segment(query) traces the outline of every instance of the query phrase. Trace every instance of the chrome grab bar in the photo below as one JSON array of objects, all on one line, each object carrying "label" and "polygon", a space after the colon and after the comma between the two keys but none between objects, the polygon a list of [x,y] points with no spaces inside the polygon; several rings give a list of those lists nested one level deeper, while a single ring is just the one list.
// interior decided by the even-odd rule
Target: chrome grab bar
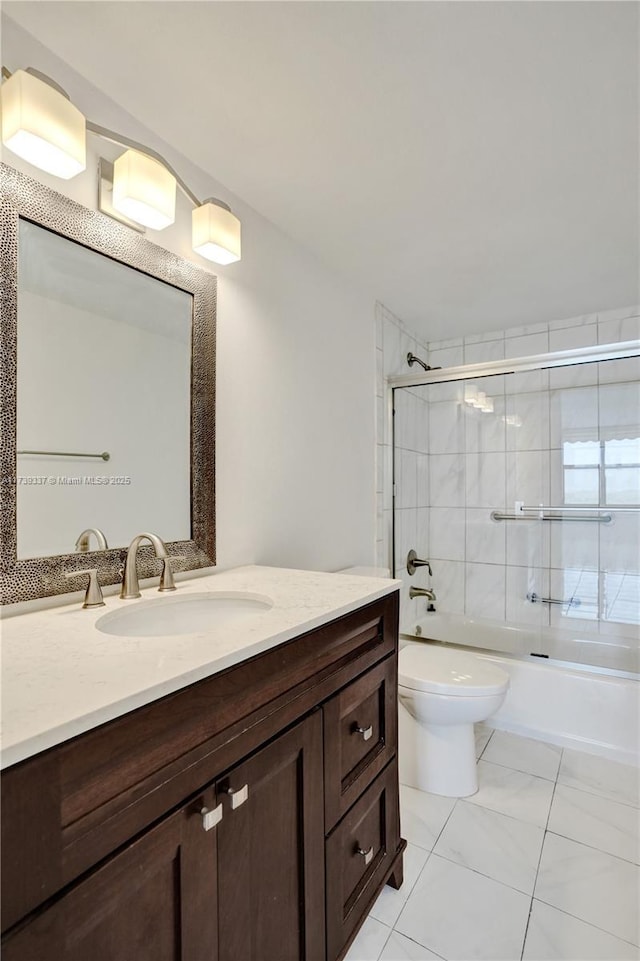
[{"label": "chrome grab bar", "polygon": [[106,451],[99,453],[63,452],[57,451],[28,450],[17,450],[16,455],[36,455],[41,456],[64,457],[97,458],[107,462],[110,458],[110,453]]},{"label": "chrome grab bar", "polygon": [[573,598],[566,600],[540,597],[537,593],[531,592],[526,595],[527,600],[533,603],[539,603],[551,605],[571,606],[578,607],[582,604],[580,598]]},{"label": "chrome grab bar", "polygon": [[524,506],[519,507],[520,512],[542,512],[547,511],[570,512],[590,512],[594,514],[608,514],[612,512],[618,513],[622,512],[627,513],[636,513],[640,511],[640,507],[616,507],[578,506]]},{"label": "chrome grab bar", "polygon": [[[492,511],[490,515],[491,519],[496,521],[511,520],[538,520],[554,522],[553,521],[610,523],[613,518],[611,513],[605,513],[594,515],[587,514],[571,516],[562,516],[559,514],[553,515],[541,513],[545,509],[541,508],[536,508],[537,517],[528,517],[521,513],[505,513],[497,511]],[[554,509],[560,511],[571,510],[571,508],[546,508],[546,510]],[[532,510],[530,507],[525,510]]]}]

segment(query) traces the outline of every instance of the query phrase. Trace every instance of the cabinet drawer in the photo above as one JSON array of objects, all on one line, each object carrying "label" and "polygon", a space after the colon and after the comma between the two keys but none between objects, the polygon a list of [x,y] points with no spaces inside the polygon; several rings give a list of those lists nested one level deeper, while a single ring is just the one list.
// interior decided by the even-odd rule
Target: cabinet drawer
[{"label": "cabinet drawer", "polygon": [[346,687],[327,702],[323,707],[325,750],[325,826],[328,833],[331,829],[392,758],[395,752],[397,721],[397,659],[390,657]]},{"label": "cabinet drawer", "polygon": [[332,959],[338,957],[356,927],[370,906],[381,884],[390,871],[401,845],[399,833],[398,786],[397,764],[394,759],[383,771],[326,840],[327,928],[327,958]]}]

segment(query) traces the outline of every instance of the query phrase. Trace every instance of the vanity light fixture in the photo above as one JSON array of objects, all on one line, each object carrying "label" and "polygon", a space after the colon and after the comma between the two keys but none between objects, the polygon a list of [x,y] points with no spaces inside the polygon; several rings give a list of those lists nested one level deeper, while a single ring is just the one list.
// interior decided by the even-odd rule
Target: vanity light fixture
[{"label": "vanity light fixture", "polygon": [[113,208],[132,220],[154,230],[162,230],[175,221],[176,192],[176,179],[162,163],[146,154],[134,149],[129,149],[113,163]]},{"label": "vanity light fixture", "polygon": [[[84,116],[70,101],[66,92],[31,68],[18,70],[7,78],[0,89],[2,112],[2,142],[7,148],[38,168],[63,179],[71,179],[86,168],[86,128]],[[4,77],[9,72],[3,69]]]},{"label": "vanity light fixture", "polygon": [[210,198],[192,210],[192,248],[203,257],[220,264],[227,265],[240,260],[241,252],[241,225],[239,220],[231,211],[230,206],[219,200]]},{"label": "vanity light fixture", "polygon": [[32,68],[11,72],[2,66],[3,83],[0,92],[2,107],[2,143],[32,165],[67,180],[86,168],[86,132],[128,149],[112,164],[112,180],[108,181],[105,171],[111,172],[111,165],[101,159],[100,168],[98,206],[101,211],[135,228],[140,224],[160,231],[175,221],[176,187],[180,188],[192,205],[192,245],[195,252],[219,265],[228,265],[241,259],[241,223],[225,202],[213,198],[201,202],[164,158],[155,151],[125,136],[86,120],[55,82]]}]

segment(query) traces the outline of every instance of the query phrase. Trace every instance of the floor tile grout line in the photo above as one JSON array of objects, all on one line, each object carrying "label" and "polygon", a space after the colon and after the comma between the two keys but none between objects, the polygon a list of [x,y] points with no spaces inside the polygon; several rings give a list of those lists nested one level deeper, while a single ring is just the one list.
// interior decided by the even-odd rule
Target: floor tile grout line
[{"label": "floor tile grout line", "polygon": [[[391,927],[382,947],[377,956],[376,961],[380,961],[380,959],[386,947],[388,942],[392,935],[394,929]],[[382,924],[385,922],[380,922],[378,923]],[[373,919],[376,920],[378,919]]]},{"label": "floor tile grout line", "polygon": [[466,805],[471,805],[473,808],[499,815],[514,821],[520,824],[524,824],[535,827],[544,832],[546,829],[541,825],[534,822],[517,817],[515,815],[507,813],[503,811],[499,811],[495,809],[471,800],[476,795],[471,795],[467,798],[460,798],[459,800]]},{"label": "floor tile grout line", "polygon": [[406,839],[408,844],[412,844],[412,845],[429,854],[432,852],[432,848],[428,848],[414,840]]},{"label": "floor tile grout line", "polygon": [[563,787],[567,787],[585,794],[607,801],[611,801],[640,812],[640,803],[636,804],[632,802],[608,795],[600,793],[588,788],[577,785],[573,783],[568,783],[558,780],[557,783]]},{"label": "floor tile grout line", "polygon": [[[543,832],[542,843],[540,849],[531,896],[531,900],[522,947],[521,960],[523,960],[529,928],[535,894],[544,848],[545,842],[548,832],[548,826],[554,801],[557,784],[557,775],[554,784],[546,821]],[[558,771],[558,775],[561,766],[564,749],[562,749]]]},{"label": "floor tile grout line", "polygon": [[[543,825],[533,821],[506,814],[502,811],[498,810],[494,807],[490,807],[486,804],[482,804],[477,801],[469,801],[469,803],[484,810],[487,810],[499,814],[504,814],[504,816],[509,817],[521,823],[532,825],[542,830],[546,830]],[[474,797],[475,795],[470,796]]]},{"label": "floor tile grout line", "polygon": [[[560,757],[558,767],[556,774],[555,781],[556,785],[557,785],[564,758],[565,753],[565,749],[562,747],[560,750]],[[554,792],[555,795],[555,789]]]},{"label": "floor tile grout line", "polygon": [[555,784],[557,780],[557,774],[555,778],[549,778],[527,771],[523,771],[520,769],[495,761],[488,760],[483,757],[481,761],[485,764],[489,764],[523,775],[536,778],[540,780]]},{"label": "floor tile grout line", "polygon": [[[570,914],[570,912],[563,911],[555,905],[536,896],[536,891],[539,872],[547,836],[550,834],[564,838],[564,835],[558,835],[556,832],[549,830],[549,823],[554,800],[556,787],[559,782],[555,782],[554,789],[544,832],[543,843],[536,873],[532,898],[532,902],[536,900],[564,913],[568,916],[576,918],[578,920],[591,925],[591,926],[620,940],[633,945],[634,947],[638,946],[624,938],[620,938],[619,935],[593,924],[578,916]],[[624,864],[630,864],[635,867],[634,863],[610,854],[583,842],[577,841],[571,837],[565,839],[577,844],[581,844],[591,850],[593,850],[611,857]],[[525,945],[526,943],[526,933],[525,935]],[[527,925],[527,933],[528,931],[528,923]],[[524,953],[524,944],[523,951]]]},{"label": "floor tile grout line", "polygon": [[407,844],[410,844],[422,851],[426,851],[427,855],[424,863],[417,875],[415,880],[412,885],[408,890],[407,896],[403,898],[403,904],[400,913],[402,913],[402,909],[415,888],[422,873],[432,853],[432,850],[428,850],[420,847],[412,842],[408,841]]},{"label": "floor tile grout line", "polygon": [[[509,770],[553,785],[545,821],[543,825],[517,817],[512,814],[473,801],[473,797],[456,799],[429,848],[425,848],[421,844],[410,841],[417,848],[426,853],[426,859],[412,886],[403,902],[399,913],[390,930],[437,955],[429,946],[405,934],[397,926],[408,902],[433,855],[452,865],[469,871],[482,879],[488,880],[529,899],[528,912],[524,928],[520,961],[524,958],[534,905],[536,901],[580,923],[587,924],[593,929],[637,949],[637,944],[622,937],[618,934],[587,921],[535,896],[547,837],[551,834],[582,846],[590,851],[614,858],[619,864],[629,864],[634,868],[640,867],[637,863],[596,846],[592,842],[569,837],[559,832],[550,830],[551,815],[555,801],[557,785],[570,790],[576,790],[607,803],[620,804],[626,809],[637,810],[639,806],[618,798],[596,793],[591,789],[582,785],[566,784],[561,780],[563,764],[566,760],[565,755],[565,748],[558,745],[549,745],[553,747],[560,747],[560,754],[554,779],[527,771],[523,771],[498,761],[488,761],[485,756],[495,732],[492,728],[488,739],[476,759],[477,766],[481,760],[498,768]],[[528,824],[542,832],[542,841],[536,867],[532,893],[530,893],[456,860],[447,855],[437,852],[436,848],[459,805],[458,801],[522,824]],[[427,803],[430,797],[429,792],[419,792]],[[379,956],[383,953],[391,935],[390,933]],[[549,743],[541,740],[541,744]]]},{"label": "floor tile grout line", "polygon": [[[406,843],[411,843],[423,850],[428,850],[430,855],[433,851],[433,850],[438,841],[452,814],[458,803],[462,799],[456,798],[450,812],[449,812],[443,825],[430,848],[425,848],[418,844],[409,841]],[[411,787],[411,789],[427,797],[435,796],[436,797],[446,797],[443,795],[432,795],[428,792],[420,791],[421,789],[413,788],[409,785],[403,785],[406,787]],[[401,812],[401,821],[402,819],[402,810]],[[400,805],[401,810],[402,805]]]},{"label": "floor tile grout line", "polygon": [[408,940],[420,947],[423,948],[433,954],[442,961],[447,961],[447,959],[443,956],[439,954],[427,945],[404,933],[394,928],[391,934],[395,933]]},{"label": "floor tile grout line", "polygon": [[[397,925],[407,905],[409,898],[407,898],[404,902],[399,913],[392,926],[392,931],[396,932],[402,936],[407,937],[403,932],[398,930]],[[424,864],[415,881],[411,891],[413,893],[431,857],[433,852],[429,851]],[[422,947],[426,947],[430,950],[426,945],[421,945]]]},{"label": "floor tile grout line", "polygon": [[557,781],[554,786],[544,828],[543,841],[540,851],[533,888],[532,897],[535,897],[535,892],[537,885],[538,878],[547,834],[553,832],[549,832],[548,826],[555,797]]},{"label": "floor tile grout line", "polygon": [[633,861],[611,852],[586,841],[564,834],[558,831],[547,828],[544,835],[551,834],[569,841],[576,844],[579,844],[593,851],[615,859],[623,864],[629,864],[640,869],[640,861]]},{"label": "floor tile grout line", "polygon": [[597,925],[592,922],[571,913],[547,901],[534,897],[533,900],[557,911],[565,916],[589,926],[595,930],[606,934],[615,939],[638,949],[640,945]]},{"label": "floor tile grout line", "polygon": [[496,729],[490,729],[491,732],[485,744],[480,753],[476,758],[476,764],[484,754],[488,747],[492,739]]},{"label": "floor tile grout line", "polygon": [[527,771],[499,761],[491,760],[482,757],[483,763],[490,763],[500,767],[520,773],[529,776],[539,778],[539,779],[555,783],[557,779],[557,774],[553,778],[538,774],[531,771]]},{"label": "floor tile grout line", "polygon": [[522,943],[522,948],[520,954],[520,961],[523,961],[524,954],[529,928],[533,907],[533,903],[534,899],[532,894],[530,901],[529,910],[527,917],[527,921],[525,927],[524,935]]},{"label": "floor tile grout line", "polygon": [[454,803],[441,829],[436,837],[433,845],[431,850],[432,852],[438,842],[450,819],[454,811],[457,807],[461,799],[460,798],[456,798]]},{"label": "floor tile grout line", "polygon": [[640,948],[640,945],[621,936],[607,929],[594,924],[577,915],[571,913],[558,907],[550,902],[542,899],[543,898],[532,898],[539,903],[558,911],[571,918],[589,926],[637,949]]},{"label": "floor tile grout line", "polygon": [[509,884],[468,865],[454,860],[446,855],[433,851],[433,856],[441,859],[460,868],[471,871],[472,873],[502,886],[517,893],[529,898],[533,898],[533,892],[521,891],[521,889]]}]

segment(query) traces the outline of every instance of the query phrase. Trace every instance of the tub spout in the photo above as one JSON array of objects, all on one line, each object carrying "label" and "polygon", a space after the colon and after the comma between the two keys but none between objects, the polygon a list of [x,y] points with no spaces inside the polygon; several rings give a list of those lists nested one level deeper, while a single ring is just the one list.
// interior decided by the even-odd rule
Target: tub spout
[{"label": "tub spout", "polygon": [[419,588],[411,586],[409,591],[409,595],[410,599],[414,599],[418,597],[425,597],[429,602],[433,602],[437,599],[435,593],[432,589],[428,588]]}]

